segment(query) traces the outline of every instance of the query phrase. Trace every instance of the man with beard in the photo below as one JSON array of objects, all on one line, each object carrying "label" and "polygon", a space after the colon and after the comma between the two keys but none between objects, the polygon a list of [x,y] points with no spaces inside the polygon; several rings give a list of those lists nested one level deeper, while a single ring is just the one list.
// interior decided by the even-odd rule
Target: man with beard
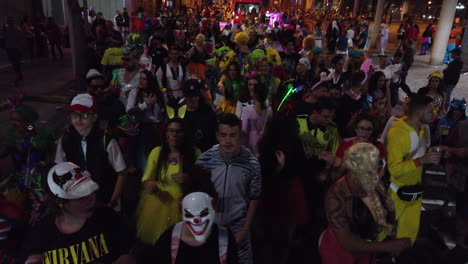
[{"label": "man with beard", "polygon": [[436,151],[430,152],[426,152],[430,144],[430,137],[428,125],[432,123],[434,118],[434,106],[433,99],[427,96],[413,95],[409,104],[407,115],[401,118],[397,118],[389,130],[385,141],[385,145],[387,153],[387,161],[391,184],[389,193],[395,204],[395,213],[397,224],[397,238],[409,237],[414,243],[418,234],[422,202],[422,179],[423,165],[438,164],[441,158],[441,153]]},{"label": "man with beard", "polygon": [[163,64],[156,73],[156,74],[160,88],[167,89],[167,99],[178,99],[183,97],[183,84],[186,79],[186,67],[179,62],[180,56],[180,51],[176,46],[172,46],[169,51],[168,56],[169,60],[167,64]]},{"label": "man with beard", "polygon": [[138,50],[130,46],[127,46],[122,49],[123,53],[122,59],[122,68],[114,70],[113,74],[114,78],[113,80],[114,84],[118,89],[119,93],[119,99],[125,107],[127,104],[128,96],[131,90],[138,87],[140,79],[140,70],[138,64],[139,58],[141,54]]},{"label": "man with beard", "polygon": [[112,130],[116,128],[120,117],[125,116],[125,109],[122,103],[118,99],[118,98],[106,92],[105,90],[107,86],[103,75],[96,70],[92,69],[88,71],[86,76],[87,88],[87,92],[95,99],[98,106],[98,123],[100,128],[109,131],[113,135]]}]

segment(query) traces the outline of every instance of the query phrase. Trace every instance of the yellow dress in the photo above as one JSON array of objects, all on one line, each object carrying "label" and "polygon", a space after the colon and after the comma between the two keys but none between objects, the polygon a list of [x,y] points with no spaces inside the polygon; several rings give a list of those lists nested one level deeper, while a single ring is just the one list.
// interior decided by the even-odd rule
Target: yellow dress
[{"label": "yellow dress", "polygon": [[[180,185],[173,181],[171,175],[181,172],[180,162],[174,165],[168,164],[166,171],[162,171],[161,176],[157,184],[159,191],[155,194],[150,194],[143,191],[136,211],[136,219],[137,237],[146,243],[154,245],[155,243],[166,229],[182,220],[182,218],[179,206],[182,196]],[[151,152],[148,158],[146,169],[142,178],[142,182],[155,179],[156,166],[161,149],[161,147],[156,147]],[[196,156],[199,156],[200,151],[196,149]]]}]

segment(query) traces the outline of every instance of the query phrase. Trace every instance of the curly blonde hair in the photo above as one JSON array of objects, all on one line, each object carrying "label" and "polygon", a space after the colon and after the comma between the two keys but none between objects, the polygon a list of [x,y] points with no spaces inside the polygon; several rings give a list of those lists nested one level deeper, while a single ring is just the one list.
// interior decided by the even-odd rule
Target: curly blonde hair
[{"label": "curly blonde hair", "polygon": [[390,236],[395,235],[396,227],[394,217],[386,217],[394,214],[394,204],[383,185],[381,183],[378,173],[379,149],[372,144],[368,143],[359,143],[352,146],[345,154],[344,163],[350,176],[356,179],[356,180],[361,187],[367,194],[366,198],[369,202],[368,206],[373,214],[374,219],[378,226],[378,230]]},{"label": "curly blonde hair", "polygon": [[349,172],[354,178],[358,180],[363,189],[367,192],[373,192],[379,183],[378,169],[379,157],[380,152],[377,147],[372,144],[368,143],[359,143],[354,145],[345,152],[344,163]]}]

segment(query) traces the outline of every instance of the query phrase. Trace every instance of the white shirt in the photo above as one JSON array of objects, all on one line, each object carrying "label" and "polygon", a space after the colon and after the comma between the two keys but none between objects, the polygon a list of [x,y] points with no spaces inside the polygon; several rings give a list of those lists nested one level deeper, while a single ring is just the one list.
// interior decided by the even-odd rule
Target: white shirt
[{"label": "white shirt", "polygon": [[355,31],[352,29],[348,29],[347,32],[346,37],[349,39],[353,39],[354,37]]},{"label": "white shirt", "polygon": [[166,88],[167,90],[168,95],[175,98],[182,98],[183,96],[183,92],[182,87],[184,79],[182,66],[179,64],[177,68],[178,74],[178,78],[174,80],[170,66],[166,64],[165,66],[166,68],[166,79],[167,87],[164,87],[163,84],[162,79],[163,81],[163,76],[162,67],[164,67],[164,65],[159,68],[156,74],[158,82],[160,87]]},{"label": "white shirt", "polygon": [[128,95],[128,94],[133,88],[138,87],[139,83],[140,75],[138,71],[127,84],[125,81],[125,75],[126,69],[122,68],[121,68],[118,73],[117,81],[118,83],[117,85],[119,86],[120,90],[119,98],[123,105],[127,105]]}]

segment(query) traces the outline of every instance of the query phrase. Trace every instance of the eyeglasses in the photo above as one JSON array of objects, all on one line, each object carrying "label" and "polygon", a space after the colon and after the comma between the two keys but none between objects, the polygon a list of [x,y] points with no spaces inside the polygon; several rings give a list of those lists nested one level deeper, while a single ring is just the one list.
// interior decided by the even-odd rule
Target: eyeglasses
[{"label": "eyeglasses", "polygon": [[168,129],[167,132],[169,135],[180,135],[184,134],[184,131],[181,129],[175,130],[177,129]]},{"label": "eyeglasses", "polygon": [[368,133],[371,133],[373,130],[373,128],[369,127],[362,127],[358,126],[357,128],[356,126],[356,130]]},{"label": "eyeglasses", "polygon": [[71,118],[74,119],[80,118],[82,120],[86,120],[93,114],[91,113],[83,113],[75,112],[71,112],[70,115]]}]

